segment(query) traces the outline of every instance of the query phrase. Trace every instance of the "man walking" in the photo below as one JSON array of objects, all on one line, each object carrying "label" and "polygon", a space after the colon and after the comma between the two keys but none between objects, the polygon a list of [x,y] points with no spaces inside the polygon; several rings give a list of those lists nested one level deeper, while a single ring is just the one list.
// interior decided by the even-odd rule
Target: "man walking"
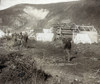
[{"label": "man walking", "polygon": [[71,41],[73,39],[69,38],[65,41],[64,42],[64,50],[66,54],[65,58],[65,60],[67,56],[67,61],[70,62],[71,54],[70,55],[72,46]]}]

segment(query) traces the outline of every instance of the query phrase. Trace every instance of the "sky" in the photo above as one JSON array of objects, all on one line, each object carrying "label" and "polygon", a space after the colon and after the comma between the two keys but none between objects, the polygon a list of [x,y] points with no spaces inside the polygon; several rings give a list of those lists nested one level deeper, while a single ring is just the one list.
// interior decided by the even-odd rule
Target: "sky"
[{"label": "sky", "polygon": [[78,0],[0,0],[0,10],[2,10],[10,7],[15,5],[23,3],[36,4],[43,4],[56,3],[63,2],[76,1],[80,1]]}]

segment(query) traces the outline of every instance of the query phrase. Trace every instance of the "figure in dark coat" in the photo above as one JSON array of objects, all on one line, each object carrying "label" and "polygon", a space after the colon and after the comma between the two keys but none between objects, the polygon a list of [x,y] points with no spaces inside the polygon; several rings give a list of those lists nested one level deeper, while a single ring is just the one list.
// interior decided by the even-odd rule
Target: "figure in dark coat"
[{"label": "figure in dark coat", "polygon": [[64,50],[66,54],[65,58],[66,60],[66,56],[69,63],[70,62],[71,54],[70,55],[72,46],[71,42],[71,38],[68,38],[65,42],[65,39],[63,43],[64,43]]}]

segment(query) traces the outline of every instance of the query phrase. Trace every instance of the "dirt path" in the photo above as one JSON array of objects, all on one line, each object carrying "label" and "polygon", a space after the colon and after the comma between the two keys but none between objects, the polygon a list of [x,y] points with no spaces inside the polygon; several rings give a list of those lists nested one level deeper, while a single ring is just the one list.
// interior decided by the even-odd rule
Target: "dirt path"
[{"label": "dirt path", "polygon": [[[64,58],[65,56],[63,55],[65,55],[62,48],[57,48],[50,44],[41,44],[43,43],[37,44],[35,42],[32,48],[25,49],[27,48],[23,48],[19,51],[22,55],[23,53],[24,58],[27,58],[28,56],[35,60],[36,68],[39,70],[45,71],[44,72],[49,74],[52,75],[53,78],[58,78],[60,80],[64,79],[63,80],[64,82],[66,82],[61,84],[66,84],[64,83],[68,82],[68,84],[72,84],[70,83],[75,79],[85,82],[82,84],[96,84],[95,81],[100,81],[100,77],[99,72],[96,71],[99,70],[99,66],[100,62],[98,58],[97,59],[98,55],[94,53],[96,52],[91,53],[91,51],[88,52],[88,50],[85,54],[79,53],[77,57],[70,62],[72,63],[65,62]],[[93,71],[91,70],[95,70],[95,72]],[[27,62],[27,60],[24,61]],[[3,50],[2,52],[4,52]]]},{"label": "dirt path", "polygon": [[86,84],[88,82],[90,82],[90,84],[96,84],[93,82],[97,81],[97,78],[99,81],[98,76],[95,75],[95,72],[92,72],[93,67],[95,70],[95,68],[100,62],[99,60],[95,60],[95,57],[89,58],[91,57],[86,57],[82,55],[83,56],[79,56],[74,60],[70,63],[64,62],[63,56],[64,58],[64,53],[60,50],[62,49],[55,50],[57,49],[48,48],[50,49],[45,48],[41,47],[43,48],[40,48],[36,49],[38,48],[30,49],[23,52],[30,54],[31,56],[32,54],[32,56],[35,60],[37,65],[36,65],[38,69],[41,69],[47,73],[51,74],[54,77],[58,76],[60,80],[61,79],[64,79],[64,81],[68,81],[69,83],[70,84],[70,82],[71,82],[75,79],[77,79],[85,82],[83,83]]},{"label": "dirt path", "polygon": [[42,70],[46,72],[44,73],[49,73],[50,74],[54,77],[58,76],[60,80],[61,79],[64,79],[64,81],[68,81],[71,82],[75,79],[82,80],[82,78],[78,73],[77,75],[70,71],[71,70],[67,67],[75,66],[78,64],[76,63],[66,63],[68,62],[65,63],[64,61],[60,63],[52,62],[48,62],[47,59],[49,58],[50,60],[50,57],[47,57],[47,56],[43,58],[43,56],[41,59],[41,56],[37,56],[36,52],[39,52],[37,50],[33,49],[24,51],[26,53],[32,55],[35,61],[36,61],[36,65],[38,69],[42,69]]}]

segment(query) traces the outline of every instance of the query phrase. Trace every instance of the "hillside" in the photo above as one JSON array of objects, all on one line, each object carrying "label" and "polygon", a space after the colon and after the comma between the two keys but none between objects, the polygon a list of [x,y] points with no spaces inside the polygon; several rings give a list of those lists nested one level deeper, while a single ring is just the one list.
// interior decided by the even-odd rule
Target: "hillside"
[{"label": "hillside", "polygon": [[[90,44],[88,43],[84,44],[82,43],[76,44],[73,42],[70,44],[72,45],[71,49],[68,55],[68,51],[65,49],[66,43],[65,45],[66,40],[65,38],[60,40],[55,40],[51,42],[37,41],[33,38],[28,38],[27,42],[26,40],[27,38],[27,34],[23,35],[23,36],[15,33],[11,36],[5,36],[4,38],[0,38],[0,84],[100,84],[100,41],[97,43]],[[100,18],[100,9],[99,11],[100,5],[100,0],[80,0],[82,1],[74,2],[61,3],[51,4],[42,5],[24,4],[20,4],[12,7],[5,10],[0,11],[0,29],[4,31],[7,29],[11,29],[13,33],[14,32],[17,32],[26,30],[29,28],[30,30],[36,28],[38,32],[43,28],[49,28],[53,26],[53,24],[55,24],[61,22],[68,22],[75,23],[81,25],[81,24],[90,25],[94,25],[96,29],[100,32],[100,24],[99,26]],[[70,57],[70,62],[68,62],[68,57]],[[85,39],[88,37],[84,38]]]},{"label": "hillside", "polygon": [[10,28],[17,31],[17,30],[20,31],[18,30],[23,30],[28,27],[29,28],[49,28],[54,24],[58,22],[72,22],[77,24],[94,25],[98,30],[99,31],[100,24],[99,26],[100,18],[99,20],[100,14],[100,6],[99,2],[100,2],[99,0],[92,0],[94,1],[87,0],[89,1],[83,0],[84,1],[71,2],[61,3],[51,4],[41,5],[25,4],[20,4],[12,7],[5,10],[0,11],[0,18],[2,18],[2,22],[1,25],[5,27],[3,29],[5,30],[6,28]]}]

